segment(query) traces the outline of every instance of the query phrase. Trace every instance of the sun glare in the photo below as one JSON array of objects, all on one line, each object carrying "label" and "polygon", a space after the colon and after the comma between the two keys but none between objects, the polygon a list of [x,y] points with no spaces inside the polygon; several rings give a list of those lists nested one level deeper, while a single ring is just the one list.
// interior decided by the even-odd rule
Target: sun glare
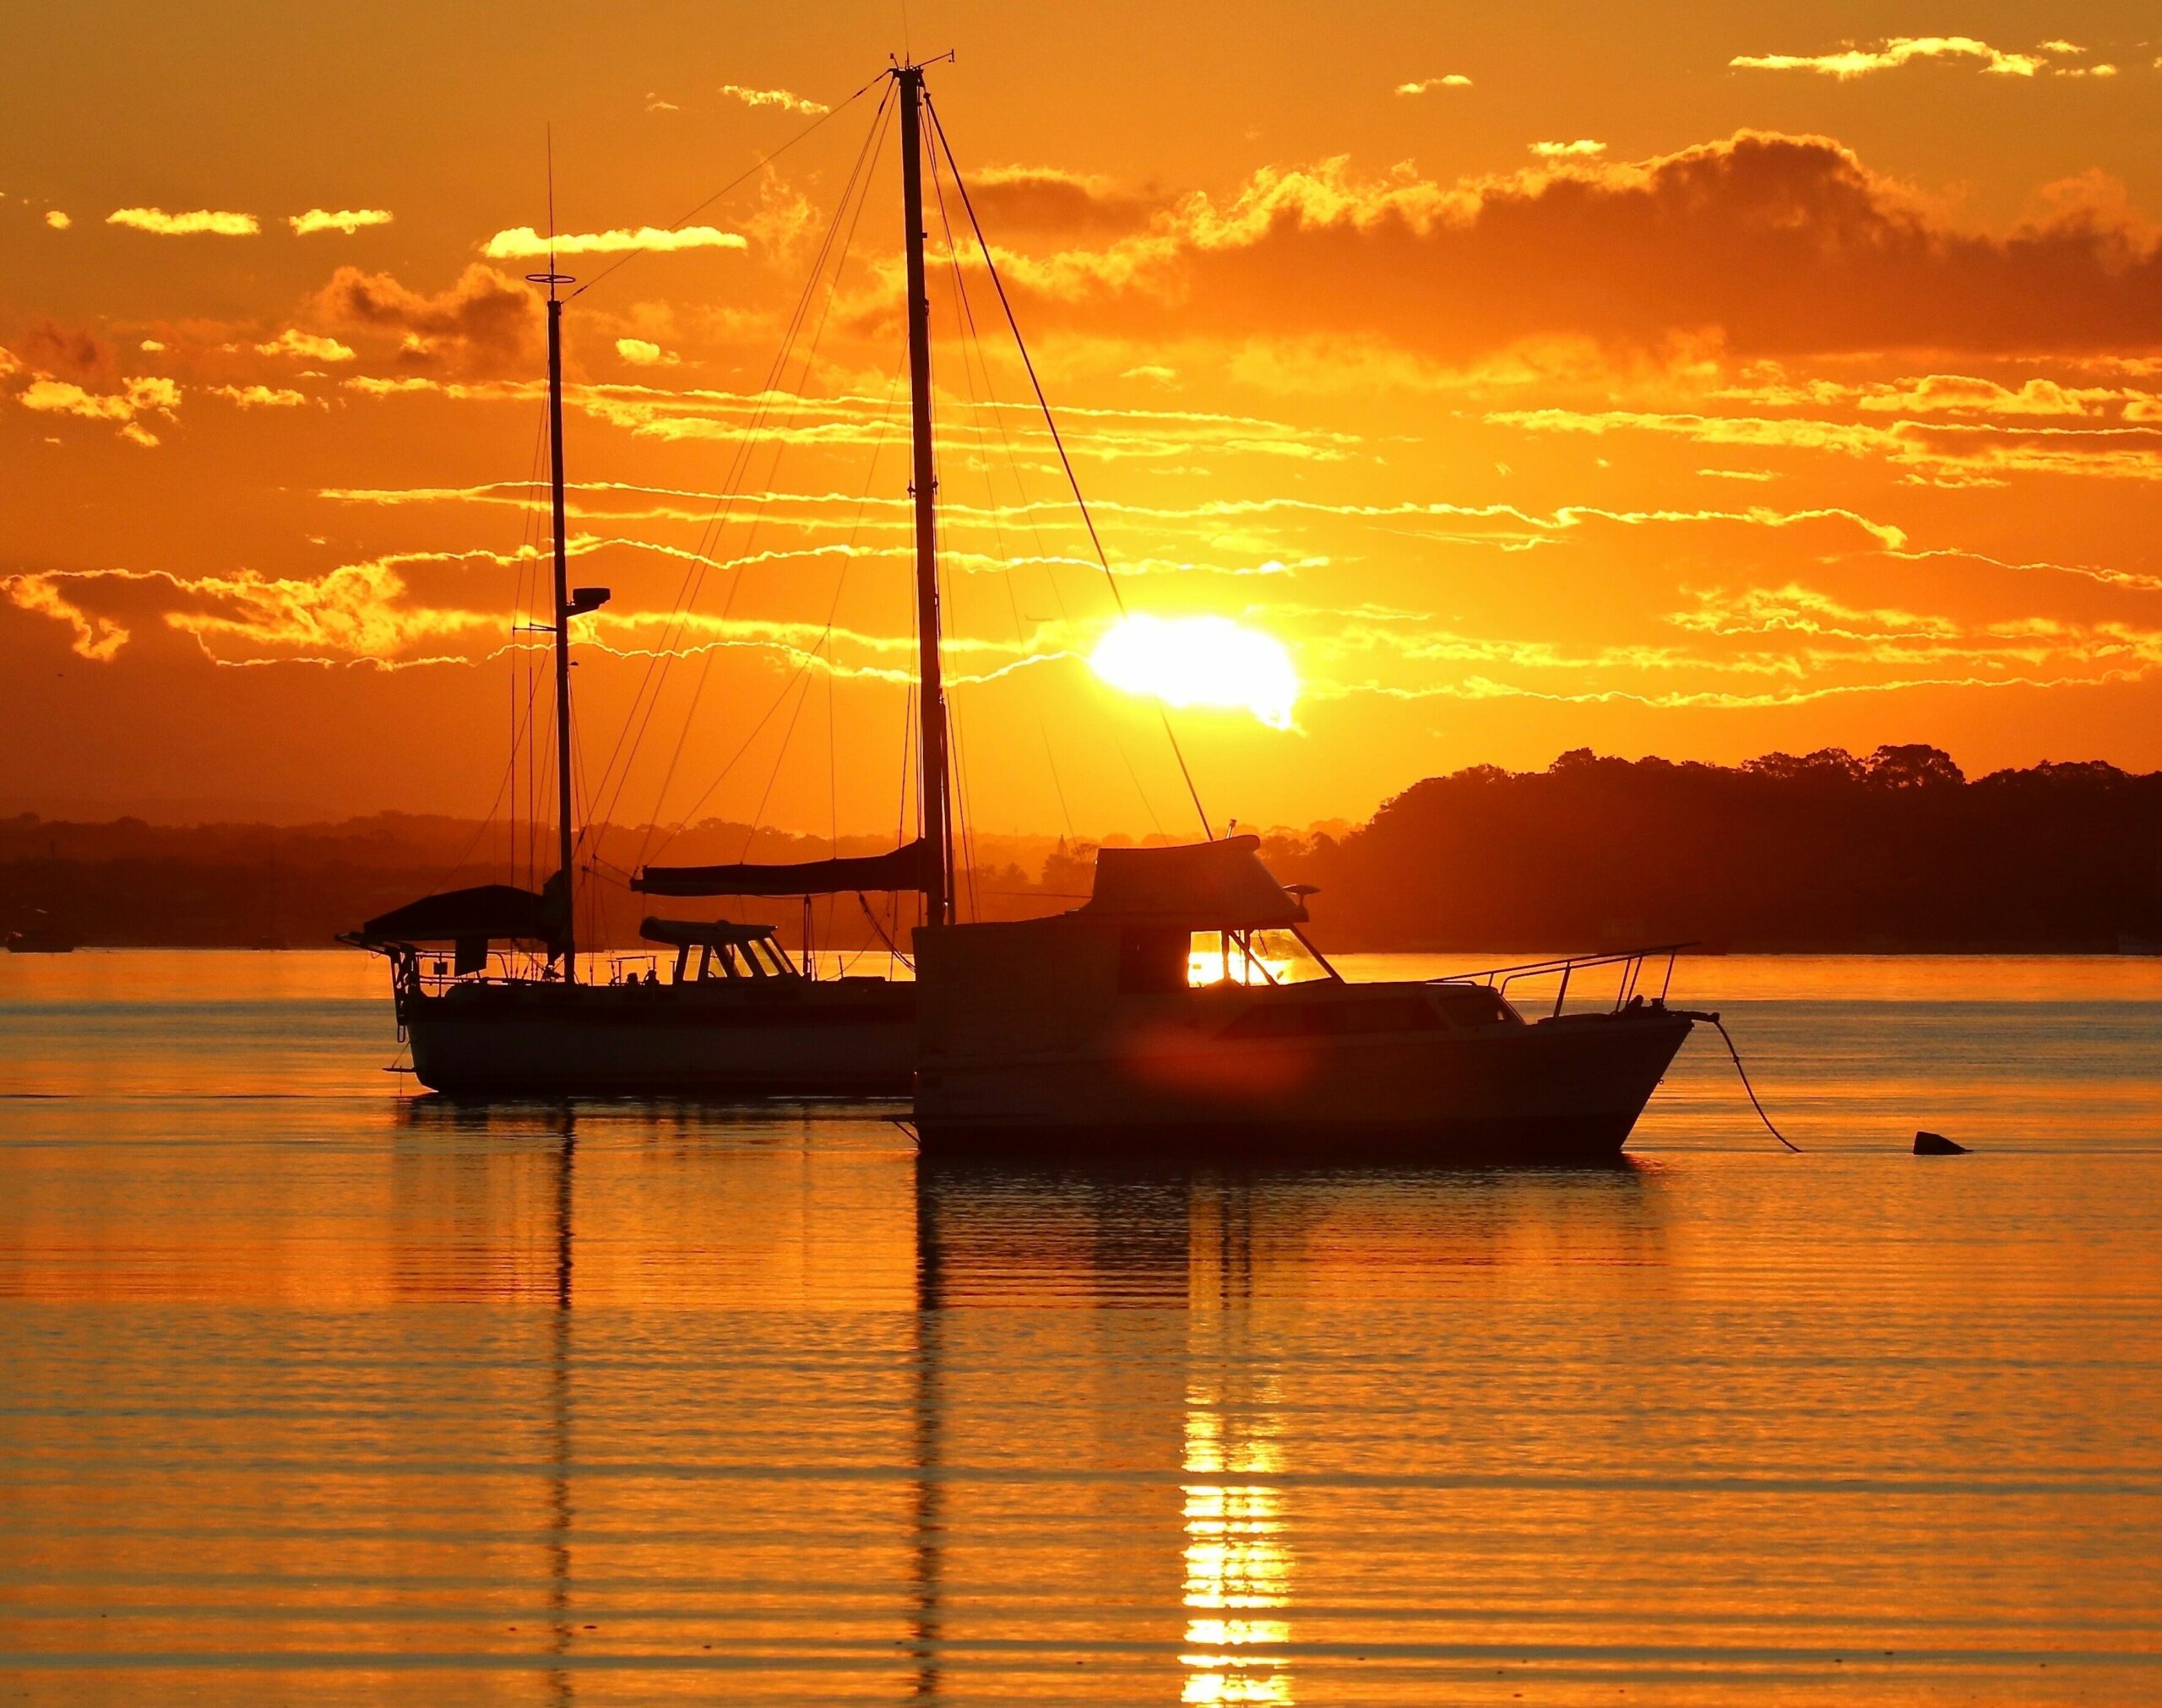
[{"label": "sun glare", "polygon": [[1175,708],[1204,707],[1244,710],[1264,724],[1279,729],[1290,728],[1300,686],[1287,648],[1274,637],[1221,617],[1208,615],[1167,619],[1138,614],[1123,618],[1105,634],[1089,658],[1090,667],[1103,681],[1129,693],[1154,697]]}]

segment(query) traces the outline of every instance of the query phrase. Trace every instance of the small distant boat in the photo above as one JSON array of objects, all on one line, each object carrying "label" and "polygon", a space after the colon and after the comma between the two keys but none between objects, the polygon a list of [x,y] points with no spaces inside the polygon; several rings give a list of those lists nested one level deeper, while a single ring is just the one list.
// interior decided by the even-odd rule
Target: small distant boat
[{"label": "small distant boat", "polygon": [[[1126,1158],[1253,1163],[1612,1163],[1693,1023],[1640,987],[1648,962],[1671,947],[1573,958],[1437,981],[1354,983],[1340,978],[1304,937],[1306,889],[1280,886],[1258,857],[1258,838],[1241,835],[1188,846],[1100,850],[1091,899],[1078,910],[1042,919],[920,926],[915,939],[922,1043],[915,1114],[925,1155],[991,1155],[1077,1165]],[[1618,968],[1617,996],[1605,1011],[1563,1012],[1570,975],[1590,965]],[[1507,1000],[1509,984],[1535,974],[1559,981],[1553,1012],[1530,1021]],[[1222,976],[1201,984],[1214,959]],[[1295,979],[1294,957],[1314,977]]]},{"label": "small distant boat", "polygon": [[35,910],[41,921],[8,932],[5,936],[5,947],[10,954],[57,954],[72,952],[79,946],[72,936],[52,924],[41,908]]}]

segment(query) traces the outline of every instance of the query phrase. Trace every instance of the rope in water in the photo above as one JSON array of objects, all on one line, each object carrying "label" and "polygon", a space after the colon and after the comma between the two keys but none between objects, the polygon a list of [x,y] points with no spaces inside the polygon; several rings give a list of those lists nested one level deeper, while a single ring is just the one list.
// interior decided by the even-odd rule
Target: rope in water
[{"label": "rope in water", "polygon": [[1772,1121],[1754,1090],[1737,1049],[1720,1017],[1717,1013],[1700,1012],[1689,1017],[1707,1021],[1717,1029],[1727,1048],[1749,1100],[1767,1131],[1790,1152],[1800,1153],[1802,1148],[1785,1137]]}]

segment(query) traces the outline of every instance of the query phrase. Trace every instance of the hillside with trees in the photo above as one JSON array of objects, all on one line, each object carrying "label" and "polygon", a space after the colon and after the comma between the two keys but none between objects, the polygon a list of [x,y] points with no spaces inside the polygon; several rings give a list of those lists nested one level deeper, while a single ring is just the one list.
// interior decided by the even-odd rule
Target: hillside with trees
[{"label": "hillside with trees", "polygon": [[1566,753],[1544,773],[1514,773],[1485,766],[1421,782],[1383,805],[1370,822],[1339,839],[1315,838],[1273,849],[1279,867],[1323,887],[1313,907],[1322,941],[1368,948],[1550,948],[1681,940],[1734,951],[2116,950],[2122,938],[2162,938],[2162,774],[2131,775],[2103,762],[2045,764],[1968,779],[1943,751],[1920,745],[1882,747],[1864,760],[1840,750],[1766,756],[1735,767]]},{"label": "hillside with trees", "polygon": [[[1355,828],[1268,832],[1263,854],[1281,879],[1315,883],[1315,935],[1325,948],[1547,951],[1677,940],[1734,951],[2105,951],[2162,941],[2162,773],[2132,775],[2100,762],[2047,764],[1969,779],[1938,749],[1904,745],[1858,758],[1842,751],[1768,755],[1738,767],[1600,757],[1578,749],[1536,773],[1479,767],[1415,784]],[[46,924],[88,945],[321,946],[372,914],[437,888],[491,881],[532,881],[548,863],[546,846],[511,846],[502,827],[401,814],[300,827],[59,823],[27,816],[0,821],[0,930]],[[1086,894],[1095,844],[979,834],[962,885],[965,915],[1010,918],[1063,909]],[[630,947],[647,904],[622,880],[659,838],[611,826],[589,838],[581,941]],[[879,852],[891,838],[815,838],[714,821],[670,833],[671,861],[784,860]],[[829,947],[865,946],[913,918],[845,897],[819,904],[818,937]],[[801,909],[788,903],[665,904],[664,910],[773,920],[795,941]]]}]

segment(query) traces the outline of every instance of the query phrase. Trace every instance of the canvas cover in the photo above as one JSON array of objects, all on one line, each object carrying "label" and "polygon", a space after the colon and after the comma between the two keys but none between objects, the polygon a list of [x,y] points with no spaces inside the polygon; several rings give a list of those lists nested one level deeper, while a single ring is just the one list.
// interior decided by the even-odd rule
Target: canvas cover
[{"label": "canvas cover", "polygon": [[542,895],[513,885],[490,884],[437,893],[370,919],[356,935],[362,942],[383,944],[481,940],[552,941],[547,904]]},{"label": "canvas cover", "polygon": [[1308,916],[1302,902],[1278,882],[1258,858],[1259,838],[1245,834],[1202,843],[1156,848],[1104,848],[1098,851],[1092,896],[1080,913],[1197,930],[1272,928],[1304,922]]}]

